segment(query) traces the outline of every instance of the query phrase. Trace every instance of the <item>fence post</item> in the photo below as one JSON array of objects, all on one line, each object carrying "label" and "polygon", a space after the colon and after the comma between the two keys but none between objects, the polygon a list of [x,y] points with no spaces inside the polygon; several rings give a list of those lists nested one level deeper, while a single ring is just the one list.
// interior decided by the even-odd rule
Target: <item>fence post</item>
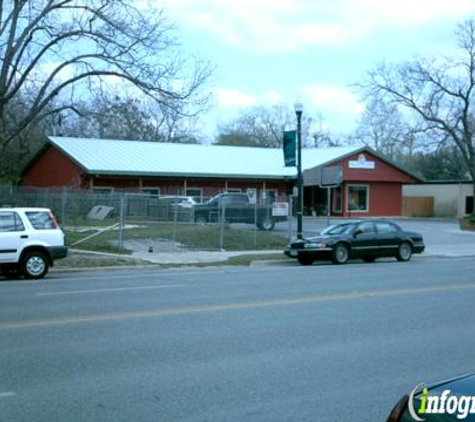
[{"label": "fence post", "polygon": [[171,205],[173,208],[173,238],[174,246],[176,243],[176,235],[177,223],[178,205],[178,196],[176,196],[175,199],[175,204],[171,204]]},{"label": "fence post", "polygon": [[68,199],[68,189],[67,187],[63,187],[62,189],[61,206],[62,204],[61,211],[61,222],[64,226],[66,223],[66,210]]},{"label": "fence post", "polygon": [[257,199],[254,203],[254,243],[256,248],[257,246],[257,233],[258,229],[257,225],[258,221],[258,208]]},{"label": "fence post", "polygon": [[120,212],[119,231],[119,235],[118,248],[119,252],[122,252],[123,248],[123,238],[124,224],[125,210],[126,202],[125,195],[122,195],[120,201]]},{"label": "fence post", "polygon": [[225,211],[225,203],[223,200],[220,204],[219,217],[220,215],[220,228],[219,245],[219,249],[224,252],[224,235],[225,215],[226,215]]},{"label": "fence post", "polygon": [[288,223],[289,221],[288,230],[288,238],[290,244],[292,240],[292,228],[293,208],[293,195],[289,195],[288,198],[289,204]]}]

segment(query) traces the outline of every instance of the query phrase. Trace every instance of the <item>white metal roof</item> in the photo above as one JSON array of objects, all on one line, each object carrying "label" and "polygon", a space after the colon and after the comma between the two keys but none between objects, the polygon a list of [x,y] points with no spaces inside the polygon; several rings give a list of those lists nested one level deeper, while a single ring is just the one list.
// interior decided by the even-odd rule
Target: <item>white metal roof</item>
[{"label": "white metal roof", "polygon": [[[247,178],[279,178],[295,176],[297,170],[293,167],[285,167],[282,149],[226,146],[193,144],[159,143],[151,142],[60,137],[49,137],[50,143],[56,147],[78,164],[90,174],[100,174],[156,176],[177,176]],[[355,146],[318,149],[304,149],[302,153],[302,170],[312,168],[339,159],[362,149]]]}]

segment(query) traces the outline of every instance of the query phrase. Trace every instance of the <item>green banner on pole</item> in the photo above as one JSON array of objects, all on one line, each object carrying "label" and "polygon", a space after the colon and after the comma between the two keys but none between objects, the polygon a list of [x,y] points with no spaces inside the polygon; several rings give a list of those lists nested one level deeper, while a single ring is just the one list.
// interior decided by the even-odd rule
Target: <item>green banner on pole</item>
[{"label": "green banner on pole", "polygon": [[296,131],[295,130],[291,131],[284,131],[283,142],[283,148],[285,167],[289,167],[296,166]]}]

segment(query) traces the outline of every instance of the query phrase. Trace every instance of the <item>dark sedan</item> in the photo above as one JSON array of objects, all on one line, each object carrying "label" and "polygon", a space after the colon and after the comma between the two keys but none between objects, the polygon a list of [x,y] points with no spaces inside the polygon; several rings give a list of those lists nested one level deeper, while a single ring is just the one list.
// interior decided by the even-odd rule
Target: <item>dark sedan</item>
[{"label": "dark sedan", "polygon": [[316,260],[331,260],[336,264],[343,264],[352,258],[360,258],[367,262],[372,262],[379,257],[395,257],[399,261],[409,261],[413,253],[422,253],[425,247],[421,233],[403,231],[397,224],[384,220],[349,222],[331,226],[321,232],[319,236],[294,241],[283,251],[287,256],[295,258],[303,265],[310,265]]}]

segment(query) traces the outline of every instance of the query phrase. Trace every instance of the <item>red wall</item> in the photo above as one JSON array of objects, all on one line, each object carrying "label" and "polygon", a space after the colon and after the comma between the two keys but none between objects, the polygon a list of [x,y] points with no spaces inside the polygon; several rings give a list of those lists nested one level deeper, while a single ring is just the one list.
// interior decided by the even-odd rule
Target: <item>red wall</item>
[{"label": "red wall", "polygon": [[[98,176],[92,178],[92,183],[94,187],[113,187],[117,189],[140,190],[140,179],[142,179],[142,188],[153,187],[160,188],[161,195],[182,195],[185,185],[185,178],[181,179],[177,178],[131,177],[118,177]],[[256,188],[258,193],[262,191],[265,182],[265,188],[269,190],[274,189],[278,190],[279,196],[284,196],[286,184],[285,181],[280,182],[272,181],[240,180],[228,179],[226,184],[226,179],[208,179],[202,178],[198,179],[186,178],[186,188],[201,188],[203,198],[211,197],[227,189],[241,189],[244,193],[247,188]],[[89,188],[91,181],[91,176],[87,176],[85,180],[86,187]]]},{"label": "red wall", "polygon": [[[371,161],[375,163],[374,169],[357,169],[349,167],[349,161],[358,161],[359,154],[355,154],[332,164],[342,166],[343,174],[343,183],[342,187],[343,201],[343,212],[339,214],[333,214],[348,217],[356,217],[399,216],[402,212],[402,183],[414,183],[418,181],[413,177],[368,152],[363,152],[367,162]],[[351,184],[369,185],[369,212],[347,212],[347,186]]]},{"label": "red wall", "polygon": [[[400,216],[402,211],[402,187],[400,183],[379,183],[373,182],[367,184],[369,188],[369,212],[348,212],[347,195],[347,185],[353,183],[344,183],[342,188],[343,190],[343,201],[344,209],[342,214],[333,214],[345,217],[358,217],[358,218],[382,216]],[[366,184],[364,183],[356,183],[359,184]]]},{"label": "red wall", "polygon": [[84,174],[83,170],[55,148],[48,146],[47,148],[33,164],[28,168],[23,177],[23,185],[37,187],[60,187],[83,188],[82,182]]},{"label": "red wall", "polygon": [[348,161],[357,161],[360,154],[356,154],[334,163],[332,165],[338,165],[342,166],[343,172],[343,180],[346,182],[369,182],[373,181],[380,182],[387,182],[414,183],[419,181],[406,173],[385,162],[377,157],[367,152],[363,152],[364,155],[367,161],[371,161],[375,162],[375,169],[355,169],[349,168]]}]

